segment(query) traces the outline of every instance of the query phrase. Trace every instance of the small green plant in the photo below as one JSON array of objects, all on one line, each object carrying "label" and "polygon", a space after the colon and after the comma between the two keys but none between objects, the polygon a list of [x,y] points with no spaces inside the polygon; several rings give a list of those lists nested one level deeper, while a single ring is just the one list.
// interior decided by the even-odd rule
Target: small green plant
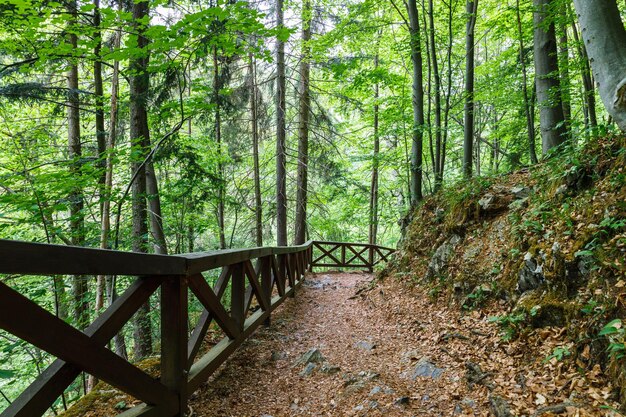
[{"label": "small green plant", "polygon": [[571,353],[568,347],[564,346],[558,346],[560,347],[555,347],[552,353],[544,359],[544,363],[548,362],[554,358],[558,361],[562,361],[565,357],[567,357],[571,355]]},{"label": "small green plant", "polygon": [[596,301],[592,299],[586,304],[581,308],[581,312],[587,315],[599,316],[600,315],[604,313],[605,309],[602,305]]},{"label": "small green plant", "polygon": [[507,315],[499,316],[494,316],[489,318],[490,322],[498,324],[502,330],[502,339],[505,341],[509,341],[513,339],[518,335],[521,328],[526,319],[526,313],[523,311],[518,311]]},{"label": "small green plant", "polygon": [[599,332],[599,336],[603,336],[607,337],[609,341],[609,345],[608,349],[610,356],[620,359],[626,356],[626,332],[620,319],[615,319],[604,326],[604,328]]}]

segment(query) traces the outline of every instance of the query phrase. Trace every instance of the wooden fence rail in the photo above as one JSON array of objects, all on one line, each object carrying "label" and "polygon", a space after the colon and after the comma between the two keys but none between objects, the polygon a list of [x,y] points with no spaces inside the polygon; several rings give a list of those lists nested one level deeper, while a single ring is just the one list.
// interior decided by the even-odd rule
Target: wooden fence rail
[{"label": "wooden fence rail", "polygon": [[[379,263],[387,260],[393,249],[364,244],[310,241],[301,246],[228,250],[170,256],[142,254],[64,246],[0,240],[0,273],[38,275],[135,275],[136,279],[85,331],[79,331],[0,281],[0,328],[49,353],[57,358],[0,416],[5,417],[30,417],[43,415],[83,370],[139,400],[142,404],[120,414],[121,417],[148,416],[184,416],[189,396],[263,323],[269,324],[270,314],[288,297],[293,297],[308,272],[314,267],[350,268],[355,267],[371,270]],[[160,288],[161,362],[161,375],[159,379],[154,378],[109,350],[106,346],[140,308]],[[197,360],[201,345],[212,322],[224,332],[225,337]],[[189,337],[188,305],[190,292],[205,308]],[[213,289],[202,273],[222,268]],[[230,308],[221,300],[230,287]]]}]

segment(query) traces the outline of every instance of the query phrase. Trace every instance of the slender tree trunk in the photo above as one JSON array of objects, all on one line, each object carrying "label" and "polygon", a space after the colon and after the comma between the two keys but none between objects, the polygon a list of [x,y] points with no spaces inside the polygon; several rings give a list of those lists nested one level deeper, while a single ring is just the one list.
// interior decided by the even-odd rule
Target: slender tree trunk
[{"label": "slender tree trunk", "polygon": [[591,64],[595,81],[598,83],[600,96],[608,112],[622,131],[626,131],[626,74],[624,70],[626,66],[626,32],[615,0],[573,0],[581,28],[582,36]]},{"label": "slender tree trunk", "polygon": [[520,1],[516,0],[516,13],[518,34],[519,38],[520,58],[520,62],[522,69],[522,89],[528,136],[529,154],[531,163],[534,164],[538,163],[538,160],[536,152],[536,144],[534,120],[534,110],[528,90],[528,72],[526,62],[526,58],[524,41],[521,18],[520,5]]},{"label": "slender tree trunk", "polygon": [[435,36],[434,13],[433,0],[429,0],[429,8],[428,12],[429,22],[430,47],[431,51],[430,54],[432,62],[432,67],[434,83],[435,125],[435,155],[434,162],[435,192],[441,188],[443,180],[443,173],[441,167],[442,155],[442,121],[441,88],[441,82],[438,62],[436,50]]},{"label": "slender tree trunk", "polygon": [[297,183],[296,210],[295,233],[295,244],[303,244],[306,240],[306,234],[308,186],[308,155],[310,104],[310,47],[309,42],[311,38],[311,14],[312,12],[310,0],[304,0],[302,12],[302,59],[300,67],[299,123],[298,124],[298,160]]},{"label": "slender tree trunk", "polygon": [[448,9],[448,41],[446,54],[447,58],[446,60],[447,64],[447,87],[444,112],[443,141],[442,145],[441,160],[439,164],[441,173],[442,185],[443,187],[443,178],[445,170],[445,165],[447,149],[447,142],[449,134],[448,130],[449,124],[451,106],[450,104],[452,93],[452,52],[454,36],[453,35],[453,5],[451,0],[447,1]]},{"label": "slender tree trunk", "polygon": [[225,231],[224,210],[225,186],[224,169],[222,160],[223,154],[221,128],[220,92],[221,86],[219,70],[219,64],[217,51],[217,47],[213,47],[213,59],[214,81],[213,85],[214,93],[213,101],[215,106],[214,121],[214,128],[215,138],[218,149],[218,174],[220,181],[218,192],[217,213],[217,217],[219,233],[220,249],[226,249]]},{"label": "slender tree trunk", "polygon": [[263,246],[262,200],[260,180],[259,151],[258,109],[258,104],[256,78],[256,61],[251,51],[249,54],[249,68],[248,68],[250,80],[250,108],[251,128],[253,144],[253,159],[254,181],[255,203],[255,237],[257,246]]},{"label": "slender tree trunk", "polygon": [[[279,37],[277,40],[277,81],[276,104],[276,208],[277,230],[277,246],[287,246],[287,207],[286,184],[286,123],[285,118],[286,96],[285,55],[285,43]],[[284,23],[283,0],[276,0],[277,27],[282,27]]]},{"label": "slender tree trunk", "polygon": [[[374,145],[372,163],[372,169],[370,193],[370,211],[369,234],[369,243],[373,245],[377,244],[378,222],[378,200],[379,178],[379,153],[380,149],[379,126],[379,85],[377,82],[375,86],[374,107],[374,120],[373,127]],[[375,59],[375,69],[377,70],[379,66],[379,56],[377,52]]]},{"label": "slender tree trunk", "polygon": [[[136,178],[132,186],[133,237],[132,248],[134,252],[148,253],[148,223],[146,195],[147,195],[146,180],[146,166],[141,164],[147,155],[150,142],[148,122],[147,102],[149,90],[149,75],[148,71],[149,53],[147,48],[148,40],[145,35],[147,28],[145,21],[149,15],[149,1],[141,0],[132,5],[133,27],[135,32],[137,48],[142,51],[129,62],[131,76],[129,85],[130,95],[130,134],[132,146],[137,150],[137,154],[132,163],[132,171]],[[150,318],[150,305],[147,301],[139,310],[135,316],[133,325],[134,347],[134,356],[136,360],[149,356],[152,352],[152,328]]]},{"label": "slender tree trunk", "polygon": [[560,34],[558,42],[560,78],[561,94],[566,133],[571,131],[571,95],[570,91],[569,56],[568,26],[567,22],[570,18],[565,3],[562,3],[561,14],[559,21],[559,28]]},{"label": "slender tree trunk", "polygon": [[164,229],[160,198],[158,183],[158,179],[152,161],[149,161],[146,165],[146,189],[148,197],[148,205],[150,229],[154,242],[154,252],[158,254],[168,254],[167,246]]},{"label": "slender tree trunk", "polygon": [[[101,47],[102,47],[101,30],[100,0],[93,0],[93,22],[95,41],[94,53],[95,59],[93,66],[94,80],[95,116],[96,138],[98,150],[98,167],[100,171],[99,182],[101,229],[102,230],[105,222],[104,217],[105,205],[105,201],[108,197],[106,187],[106,171],[107,149],[104,112],[104,96],[102,76]],[[99,274],[96,278],[96,288],[94,312],[97,317],[104,306],[105,288],[105,277]],[[90,375],[88,382],[88,391],[91,391],[98,381],[93,375]],[[101,249],[103,247],[101,235]]]},{"label": "slender tree trunk", "polygon": [[422,57],[418,10],[417,11],[416,0],[407,0],[406,4],[409,17],[409,28],[411,39],[411,56],[413,68],[412,79],[412,97],[413,115],[411,161],[411,168],[410,195],[411,205],[415,205],[422,200],[422,165],[424,118],[424,99]]},{"label": "slender tree trunk", "polygon": [[535,80],[538,103],[540,107],[540,126],[542,134],[542,148],[544,155],[551,149],[563,143],[566,137],[565,120],[561,95],[556,37],[555,30],[554,17],[549,15],[553,0],[534,0],[535,9],[534,14],[534,40]]},{"label": "slender tree trunk", "polygon": [[466,62],[465,85],[464,125],[464,144],[463,173],[466,178],[472,177],[472,164],[474,133],[474,84],[475,28],[477,16],[477,12],[478,0],[468,0],[466,4],[466,11],[468,15],[468,19],[466,25]]},{"label": "slender tree trunk", "polygon": [[[84,199],[81,182],[82,172],[82,149],[80,127],[80,107],[78,63],[72,58],[67,74],[68,99],[67,106],[68,128],[68,156],[72,160],[70,169],[75,182],[69,197],[70,205],[70,221],[71,241],[72,245],[83,246],[85,237],[84,224]],[[72,276],[72,290],[74,302],[74,318],[77,328],[82,330],[88,325],[89,315],[88,310],[89,306],[87,298],[88,290],[86,278],[81,276]],[[68,3],[68,12],[71,18],[69,23],[70,27],[78,25],[77,2],[73,0]],[[76,33],[70,33],[68,40],[73,49],[77,49],[78,39]]]},{"label": "slender tree trunk", "polygon": [[586,112],[588,128],[595,129],[597,126],[597,119],[596,102],[595,89],[592,77],[591,70],[585,44],[581,41],[578,29],[575,21],[571,21],[572,31],[578,54],[581,60],[581,76],[583,84],[583,101]]}]

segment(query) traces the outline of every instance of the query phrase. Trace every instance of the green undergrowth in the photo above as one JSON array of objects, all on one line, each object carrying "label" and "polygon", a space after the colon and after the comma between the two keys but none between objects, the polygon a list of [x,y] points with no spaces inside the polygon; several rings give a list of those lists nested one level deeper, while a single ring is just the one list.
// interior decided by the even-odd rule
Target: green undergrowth
[{"label": "green undergrowth", "polygon": [[[550,326],[565,327],[575,347],[567,358],[580,359],[579,353],[586,348],[591,351],[591,361],[577,361],[589,367],[599,362],[621,389],[621,400],[626,399],[626,312],[626,138],[614,136],[591,140],[581,148],[563,147],[536,166],[501,176],[476,179],[447,188],[426,198],[412,213],[397,255],[380,276],[396,277],[410,284],[425,286],[431,297],[455,304],[464,310],[478,309],[497,303],[508,312],[492,319],[500,325],[504,339],[513,339],[534,328]],[[520,275],[528,259],[541,265],[541,283],[534,288],[523,290],[520,286]],[[438,249],[451,242],[456,234],[458,240],[444,266],[435,272],[429,266]],[[492,202],[485,209],[485,201]]]}]

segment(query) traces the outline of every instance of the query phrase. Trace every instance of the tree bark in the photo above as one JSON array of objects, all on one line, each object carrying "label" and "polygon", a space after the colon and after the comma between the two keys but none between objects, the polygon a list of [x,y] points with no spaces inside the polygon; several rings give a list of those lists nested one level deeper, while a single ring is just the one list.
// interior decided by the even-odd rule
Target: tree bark
[{"label": "tree bark", "polygon": [[571,106],[569,63],[569,50],[568,27],[567,23],[570,18],[565,3],[563,3],[561,9],[561,15],[559,21],[559,28],[560,34],[558,42],[559,60],[560,75],[561,95],[563,111],[565,122],[565,128],[568,136],[571,130],[571,115],[572,111]]},{"label": "tree bark", "polygon": [[214,72],[213,87],[213,99],[215,108],[214,117],[214,132],[218,150],[218,176],[220,180],[218,191],[217,215],[220,249],[226,249],[225,231],[224,208],[225,186],[224,169],[222,159],[223,152],[222,145],[220,99],[220,92],[221,86],[219,70],[219,63],[217,49],[217,45],[213,49],[213,68]]},{"label": "tree bark", "polygon": [[[370,193],[370,211],[369,234],[369,243],[375,246],[377,242],[378,224],[378,206],[379,172],[379,153],[380,149],[379,126],[379,85],[377,82],[374,88],[374,110],[373,133],[374,140],[372,164],[372,169]],[[378,69],[379,65],[379,56],[377,52],[375,59],[375,69]]]},{"label": "tree bark", "polygon": [[[68,130],[68,154],[71,161],[70,170],[75,182],[69,195],[70,213],[70,229],[72,245],[80,246],[84,244],[85,233],[84,226],[84,199],[82,187],[82,150],[80,126],[80,108],[78,64],[73,57],[70,61],[67,76],[68,97],[67,104]],[[74,305],[74,318],[76,327],[82,330],[88,325],[89,315],[88,310],[89,304],[86,298],[88,290],[86,277],[80,276],[72,276],[72,290]],[[77,1],[71,0],[67,6],[70,17],[69,26],[74,26],[78,24],[78,18]],[[75,51],[78,43],[78,38],[73,27],[68,36],[69,43]]]},{"label": "tree bark", "polygon": [[295,232],[295,244],[303,244],[306,240],[307,203],[308,193],[308,163],[310,100],[310,47],[309,42],[311,38],[311,0],[304,0],[302,11],[302,58],[300,66],[299,123],[298,124],[298,159],[297,182],[296,209]]},{"label": "tree bark", "polygon": [[578,28],[575,21],[571,21],[572,31],[578,54],[582,62],[581,68],[580,68],[583,85],[583,99],[586,127],[594,130],[597,126],[597,121],[596,100],[594,83],[593,83],[591,70],[585,44],[581,41]]},{"label": "tree bark", "polygon": [[565,118],[563,112],[559,74],[557,47],[554,18],[549,15],[553,0],[534,0],[534,42],[535,80],[538,103],[540,107],[540,125],[542,136],[542,149],[544,155],[553,148],[563,143],[566,138]]},{"label": "tree bark", "polygon": [[[286,184],[286,123],[285,118],[286,96],[285,55],[285,44],[281,39],[277,39],[277,78],[276,107],[276,207],[277,233],[277,246],[285,246],[288,244],[287,231],[287,207]],[[283,0],[276,0],[276,7],[277,27],[281,28],[284,23]]]},{"label": "tree bark", "polygon": [[534,108],[528,89],[528,72],[526,62],[525,47],[522,27],[520,7],[520,1],[516,0],[516,14],[520,53],[520,62],[522,69],[522,90],[524,102],[524,106],[528,135],[529,158],[532,164],[537,164],[538,160],[536,152],[536,141],[534,121]]},{"label": "tree bark", "polygon": [[[145,35],[148,26],[142,22],[149,17],[149,2],[144,0],[132,4],[133,27],[137,41],[137,48],[142,51],[129,62],[131,76],[129,84],[130,96],[130,131],[131,143],[136,150],[136,154],[132,162],[132,171],[136,178],[132,186],[132,207],[133,235],[132,248],[134,252],[148,253],[148,223],[146,196],[147,192],[146,183],[146,166],[141,164],[147,155],[150,142],[148,122],[147,102],[149,90],[149,76],[148,71],[149,53],[147,48],[148,40]],[[150,305],[147,301],[139,310],[135,316],[133,324],[134,350],[134,356],[137,361],[152,354],[152,328],[149,315],[150,311]]]},{"label": "tree bark", "polygon": [[422,167],[423,163],[422,158],[423,148],[424,112],[423,63],[421,45],[421,41],[418,12],[416,4],[416,0],[407,0],[406,5],[409,18],[409,29],[411,40],[411,57],[413,69],[412,74],[412,96],[413,118],[412,134],[411,165],[410,197],[411,205],[416,204],[423,199],[422,190]]},{"label": "tree bark", "polygon": [[622,131],[626,131],[626,74],[624,68],[626,68],[626,32],[615,0],[573,0],[581,28],[582,35],[595,80],[598,84],[600,95],[607,111]]},{"label": "tree bark", "polygon": [[465,85],[464,125],[464,138],[463,173],[465,178],[470,178],[472,175],[472,165],[474,134],[474,84],[475,50],[474,46],[475,40],[475,30],[478,0],[468,0],[466,4],[466,12],[468,15],[466,26],[466,62]]},{"label": "tree bark", "polygon": [[251,51],[249,57],[248,69],[250,81],[250,119],[253,147],[253,159],[254,183],[255,205],[255,233],[256,245],[259,247],[263,246],[262,200],[260,180],[259,151],[258,107],[257,96],[256,73],[256,61]]},{"label": "tree bark", "polygon": [[429,7],[428,11],[430,44],[430,54],[432,65],[434,84],[435,127],[435,155],[433,159],[434,164],[433,169],[435,180],[435,192],[441,188],[443,181],[443,173],[441,167],[442,155],[442,116],[441,93],[441,82],[438,61],[436,51],[435,35],[434,14],[433,0],[429,0]]}]

